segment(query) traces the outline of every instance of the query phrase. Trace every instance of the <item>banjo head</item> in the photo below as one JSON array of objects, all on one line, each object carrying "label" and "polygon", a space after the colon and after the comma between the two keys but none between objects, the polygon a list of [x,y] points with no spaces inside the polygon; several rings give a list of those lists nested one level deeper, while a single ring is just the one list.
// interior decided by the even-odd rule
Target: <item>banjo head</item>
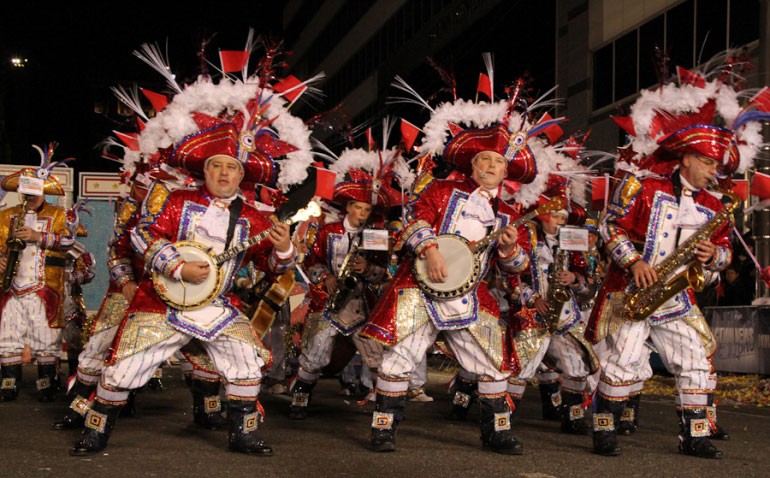
[{"label": "banjo head", "polygon": [[461,236],[453,234],[444,234],[437,236],[438,249],[444,258],[447,264],[448,275],[443,282],[434,282],[428,276],[426,266],[427,260],[419,258],[415,259],[414,270],[416,279],[423,292],[435,299],[442,300],[452,299],[468,293],[477,285],[480,274],[480,265],[477,258],[470,249],[468,240]]},{"label": "banjo head", "polygon": [[194,284],[169,278],[153,271],[153,283],[156,291],[162,300],[168,305],[179,310],[192,310],[204,307],[213,301],[216,297],[223,282],[222,271],[214,262],[206,246],[192,241],[181,241],[173,244],[184,261],[201,261],[209,263],[210,271],[206,279],[201,284]]}]

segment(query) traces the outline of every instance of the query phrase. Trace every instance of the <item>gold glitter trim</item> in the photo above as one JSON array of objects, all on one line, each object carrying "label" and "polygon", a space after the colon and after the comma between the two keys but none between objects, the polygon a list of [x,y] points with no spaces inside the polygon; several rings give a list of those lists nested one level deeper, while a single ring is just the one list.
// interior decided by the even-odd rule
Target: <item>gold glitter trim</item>
[{"label": "gold glitter trim", "polygon": [[421,293],[419,288],[408,288],[399,291],[396,309],[396,340],[399,341],[411,334],[417,329],[430,321]]},{"label": "gold glitter trim", "polygon": [[536,357],[538,350],[540,350],[544,343],[548,335],[540,329],[526,329],[519,332],[513,340],[516,353],[519,360],[521,369],[525,369],[527,365]]},{"label": "gold glitter trim", "polygon": [[265,364],[269,364],[271,362],[272,358],[271,352],[264,346],[247,319],[241,315],[222,331],[222,335],[250,344],[256,349],[258,354]]},{"label": "gold glitter trim", "polygon": [[171,337],[177,332],[166,322],[166,318],[164,314],[140,312],[136,312],[131,314],[123,331],[118,344],[114,360],[118,361],[134,355],[140,352],[147,350],[153,346]]},{"label": "gold glitter trim", "polygon": [[468,326],[468,330],[485,353],[498,370],[502,369],[504,364],[503,349],[503,344],[505,327],[498,318],[482,310],[479,310],[478,319]]}]

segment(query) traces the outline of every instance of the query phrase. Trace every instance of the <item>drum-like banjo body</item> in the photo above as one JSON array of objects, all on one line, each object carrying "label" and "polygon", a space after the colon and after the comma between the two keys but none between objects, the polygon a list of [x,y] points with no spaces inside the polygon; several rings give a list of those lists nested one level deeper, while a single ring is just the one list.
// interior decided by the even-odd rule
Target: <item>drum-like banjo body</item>
[{"label": "drum-like banjo body", "polygon": [[[504,232],[504,228],[490,234],[482,239],[472,243],[462,236],[454,234],[441,234],[436,237],[438,249],[446,262],[448,274],[442,283],[431,280],[427,271],[427,260],[420,258],[415,258],[413,269],[416,280],[423,293],[436,300],[449,300],[462,296],[475,289],[481,280],[482,266],[480,258],[482,252]],[[559,210],[564,208],[565,200],[560,197],[556,197],[514,221],[511,225],[517,227],[537,216]]]},{"label": "drum-like banjo body", "polygon": [[447,264],[448,276],[443,282],[430,281],[426,268],[427,261],[416,259],[414,265],[415,277],[420,287],[426,294],[435,299],[446,300],[458,297],[467,293],[474,289],[479,282],[482,269],[478,255],[472,251],[470,242],[462,236],[454,234],[443,234],[436,237],[438,247]]},{"label": "drum-like banjo body", "polygon": [[[203,283],[195,284],[181,280],[169,278],[153,270],[153,285],[160,298],[168,305],[179,310],[192,310],[204,307],[213,301],[218,295],[223,285],[224,275],[221,267],[223,263],[263,240],[269,235],[271,228],[217,255],[202,244],[192,241],[179,241],[174,244],[183,261],[200,261],[207,262],[210,267],[210,271]],[[303,221],[321,214],[320,206],[312,200],[309,204],[284,222],[288,224]]]},{"label": "drum-like banjo body", "polygon": [[210,272],[204,281],[199,284],[195,284],[180,280],[169,280],[157,272],[152,273],[156,291],[162,300],[173,307],[180,310],[193,310],[204,306],[212,302],[219,292],[222,286],[223,278],[222,268],[216,262],[216,255],[209,253],[205,245],[192,241],[181,241],[174,244],[183,261],[200,261],[207,262],[210,267]]}]

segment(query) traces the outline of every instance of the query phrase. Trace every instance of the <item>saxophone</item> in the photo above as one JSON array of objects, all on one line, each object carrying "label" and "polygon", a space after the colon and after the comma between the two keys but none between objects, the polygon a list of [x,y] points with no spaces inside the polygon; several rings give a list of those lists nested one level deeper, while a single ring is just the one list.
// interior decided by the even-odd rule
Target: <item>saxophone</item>
[{"label": "saxophone", "polygon": [[658,281],[646,288],[640,289],[632,285],[632,290],[626,295],[625,309],[626,315],[633,321],[643,321],[668,300],[688,287],[692,287],[696,292],[700,292],[705,286],[705,275],[702,265],[698,262],[688,265],[684,271],[674,276],[673,272],[682,265],[692,262],[699,242],[707,241],[720,225],[726,221],[732,222],[734,212],[741,201],[739,197],[730,191],[723,193],[732,201],[727,205],[676,249],[672,254],[654,267],[658,277]]},{"label": "saxophone", "polygon": [[23,196],[21,207],[20,214],[12,217],[9,229],[9,235],[6,244],[6,252],[7,258],[6,267],[3,274],[2,281],[2,292],[8,292],[11,288],[13,280],[17,273],[21,251],[26,248],[26,243],[17,237],[18,232],[24,225],[24,218],[26,213],[28,198]]},{"label": "saxophone", "polygon": [[568,255],[567,251],[558,250],[555,255],[554,263],[551,264],[549,268],[548,282],[549,286],[546,299],[550,308],[546,321],[549,332],[553,333],[557,330],[559,321],[564,304],[570,300],[570,292],[567,286],[558,283],[555,277],[556,273],[566,270],[566,263]]},{"label": "saxophone", "polygon": [[360,235],[356,235],[352,242],[340,268],[337,275],[337,288],[329,299],[326,304],[326,311],[332,313],[338,313],[343,307],[350,297],[351,293],[356,290],[360,282],[359,276],[351,270],[352,260],[358,253],[360,246]]}]

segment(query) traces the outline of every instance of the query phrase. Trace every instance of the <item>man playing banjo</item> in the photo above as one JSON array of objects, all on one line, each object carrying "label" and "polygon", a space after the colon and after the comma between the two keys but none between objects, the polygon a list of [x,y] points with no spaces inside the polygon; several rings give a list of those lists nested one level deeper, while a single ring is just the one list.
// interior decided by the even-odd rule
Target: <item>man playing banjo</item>
[{"label": "man playing banjo", "polygon": [[[109,366],[103,371],[94,402],[86,417],[86,429],[70,454],[81,455],[97,452],[105,448],[119,411],[130,391],[145,384],[157,367],[194,338],[198,338],[227,383],[229,438],[229,450],[263,456],[272,455],[272,448],[254,433],[263,416],[257,401],[261,378],[261,368],[270,361],[270,354],[249,327],[249,322],[236,307],[235,299],[228,294],[237,270],[251,260],[260,269],[280,274],[295,266],[297,254],[290,240],[289,225],[281,223],[275,226],[261,213],[242,201],[239,194],[239,185],[244,181],[275,173],[273,158],[259,151],[242,150],[242,137],[254,132],[242,129],[238,120],[226,120],[198,115],[196,121],[201,129],[176,144],[169,159],[169,165],[183,168],[192,174],[203,173],[204,185],[196,189],[180,189],[161,197],[152,197],[146,206],[147,214],[142,216],[133,235],[134,247],[143,251],[149,272],[141,282],[114,344]],[[192,310],[184,310],[165,304],[157,283],[162,279],[188,287],[210,280],[219,271],[222,281],[217,282],[213,299]],[[184,259],[177,248],[179,241],[193,241],[219,254],[268,230],[267,239],[223,262],[217,272],[208,262]]]},{"label": "man playing banjo", "polygon": [[464,130],[455,135],[444,150],[443,158],[471,176],[461,180],[434,180],[408,207],[409,221],[404,230],[404,244],[413,251],[416,259],[404,261],[376,307],[362,335],[376,339],[391,347],[385,354],[376,386],[376,410],[373,417],[371,443],[374,451],[391,451],[395,449],[395,434],[405,406],[410,376],[441,330],[462,368],[479,376],[479,397],[482,411],[481,432],[484,445],[499,453],[521,454],[521,446],[512,435],[507,420],[510,410],[505,397],[508,369],[507,352],[498,304],[483,282],[452,299],[437,299],[423,292],[413,267],[413,261],[425,261],[426,279],[439,283],[446,282],[452,274],[464,274],[449,268],[453,258],[452,252],[438,248],[437,234],[453,234],[471,241],[479,241],[495,230],[502,231],[498,241],[477,254],[481,278],[495,265],[508,272],[521,272],[529,266],[527,256],[517,244],[517,229],[510,224],[519,216],[518,212],[498,198],[501,182],[506,178],[522,182],[530,182],[535,174],[534,155],[520,154],[512,146],[513,135],[501,122],[487,128]]}]

